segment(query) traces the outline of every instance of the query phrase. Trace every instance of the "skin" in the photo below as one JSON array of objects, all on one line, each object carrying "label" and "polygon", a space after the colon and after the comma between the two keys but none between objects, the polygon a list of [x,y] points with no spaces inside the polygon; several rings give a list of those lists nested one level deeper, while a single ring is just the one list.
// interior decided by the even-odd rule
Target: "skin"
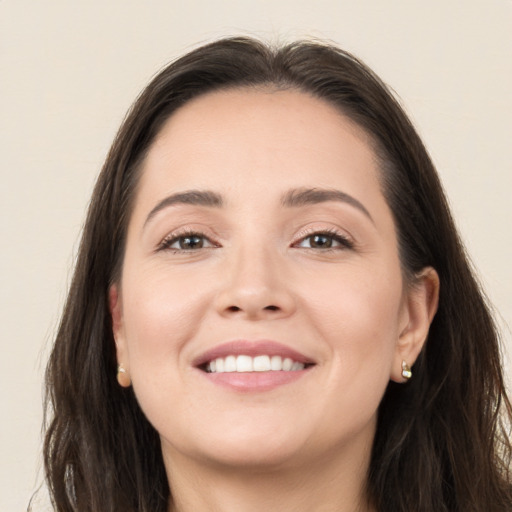
[{"label": "skin", "polygon": [[[392,214],[380,189],[378,164],[366,133],[328,104],[298,91],[235,90],[208,94],[186,104],[169,119],[154,142],[145,160],[130,222],[121,281],[109,290],[118,361],[125,367],[143,411],[160,434],[165,464],[174,500],[172,511],[258,511],[277,507],[282,511],[372,511],[363,496],[376,422],[377,408],[390,379],[402,383],[401,360],[413,364],[421,349],[437,306],[438,280],[434,269],[425,269],[413,287],[403,281]],[[233,339],[272,339],[301,352],[316,364],[293,382],[262,392],[242,392],[214,384],[192,364],[201,353]],[[359,202],[333,200],[283,207],[283,197],[294,189],[319,189],[342,191]],[[192,190],[211,191],[223,197],[222,207],[173,203],[149,215],[167,196]],[[183,250],[189,232],[204,235],[202,248]],[[312,245],[314,233],[327,233],[326,247]]]}]

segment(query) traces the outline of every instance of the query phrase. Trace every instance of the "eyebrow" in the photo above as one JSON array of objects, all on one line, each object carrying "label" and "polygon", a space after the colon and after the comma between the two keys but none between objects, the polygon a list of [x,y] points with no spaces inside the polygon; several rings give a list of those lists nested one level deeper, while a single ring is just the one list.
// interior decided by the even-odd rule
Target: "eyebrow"
[{"label": "eyebrow", "polygon": [[223,203],[222,197],[218,194],[212,191],[190,190],[188,191],[180,192],[169,196],[160,201],[150,212],[147,217],[144,224],[145,225],[159,212],[164,209],[177,204],[193,205],[209,207],[221,207]]},{"label": "eyebrow", "polygon": [[352,196],[342,191],[334,189],[325,189],[315,188],[309,189],[303,188],[301,189],[295,189],[291,190],[284,195],[282,199],[283,206],[288,207],[296,207],[332,201],[341,202],[351,205],[359,210],[373,222],[375,222],[367,209],[362,203]]},{"label": "eyebrow", "polygon": [[[334,189],[306,188],[293,189],[284,194],[281,200],[281,204],[285,207],[292,208],[332,201],[341,202],[348,204],[356,208],[366,215],[373,223],[374,221],[369,212],[363,204],[352,196],[342,191]],[[219,208],[223,206],[224,202],[222,196],[216,192],[205,190],[191,190],[173,194],[161,200],[149,213],[145,221],[144,226],[160,211],[174,205],[180,204]]]}]

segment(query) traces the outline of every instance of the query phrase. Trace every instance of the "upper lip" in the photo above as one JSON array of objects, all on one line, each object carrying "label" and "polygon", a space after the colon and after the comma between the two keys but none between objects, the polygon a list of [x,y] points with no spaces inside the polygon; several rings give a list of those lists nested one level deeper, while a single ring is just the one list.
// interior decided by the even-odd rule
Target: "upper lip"
[{"label": "upper lip", "polygon": [[193,360],[193,366],[200,367],[217,358],[224,358],[231,355],[246,355],[254,357],[259,355],[278,356],[291,359],[304,364],[315,364],[313,360],[305,355],[281,343],[270,340],[259,340],[255,341],[243,340],[235,340],[218,345],[201,354]]}]

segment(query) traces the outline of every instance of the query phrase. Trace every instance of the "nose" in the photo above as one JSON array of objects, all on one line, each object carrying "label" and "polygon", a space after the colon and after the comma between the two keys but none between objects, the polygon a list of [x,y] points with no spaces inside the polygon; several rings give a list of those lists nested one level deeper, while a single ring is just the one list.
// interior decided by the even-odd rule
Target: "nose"
[{"label": "nose", "polygon": [[227,264],[221,291],[216,298],[216,307],[220,315],[230,317],[236,316],[252,320],[271,320],[288,317],[293,314],[296,308],[296,304],[288,274],[284,258],[275,251],[256,248],[237,251]]}]

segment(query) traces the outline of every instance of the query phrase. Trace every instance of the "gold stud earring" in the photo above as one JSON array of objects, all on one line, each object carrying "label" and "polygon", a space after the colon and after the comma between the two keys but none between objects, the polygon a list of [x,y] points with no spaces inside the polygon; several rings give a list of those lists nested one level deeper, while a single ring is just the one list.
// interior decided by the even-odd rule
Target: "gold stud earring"
[{"label": "gold stud earring", "polygon": [[404,359],[402,362],[402,367],[401,374],[404,379],[409,380],[412,376],[412,371],[410,367]]},{"label": "gold stud earring", "polygon": [[130,387],[131,383],[131,379],[127,371],[122,364],[119,364],[117,368],[117,380],[120,386],[125,388]]}]

